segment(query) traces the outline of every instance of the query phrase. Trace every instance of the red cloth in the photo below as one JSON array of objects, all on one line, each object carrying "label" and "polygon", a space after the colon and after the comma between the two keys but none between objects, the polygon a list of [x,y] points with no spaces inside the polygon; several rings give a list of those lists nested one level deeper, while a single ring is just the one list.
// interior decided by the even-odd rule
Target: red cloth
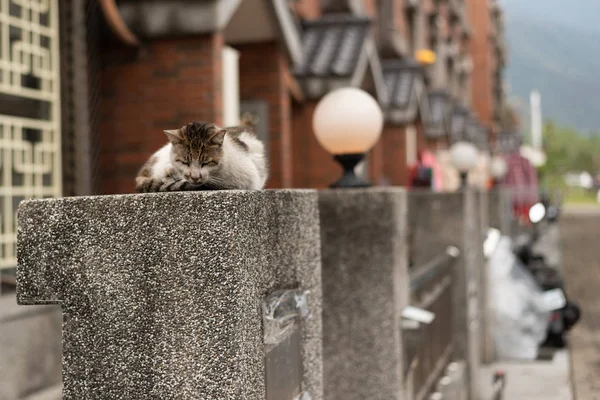
[{"label": "red cloth", "polygon": [[513,207],[515,215],[525,221],[528,221],[528,214],[530,207],[538,201],[539,197],[538,191],[539,185],[537,173],[535,169],[527,159],[520,154],[517,150],[504,156],[508,169],[507,173],[503,181],[503,186],[511,190]]}]

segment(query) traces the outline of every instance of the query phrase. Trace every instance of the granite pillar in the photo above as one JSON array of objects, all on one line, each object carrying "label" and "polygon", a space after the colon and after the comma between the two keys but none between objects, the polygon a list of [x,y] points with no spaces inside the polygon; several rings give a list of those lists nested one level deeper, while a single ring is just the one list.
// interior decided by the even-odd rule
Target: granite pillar
[{"label": "granite pillar", "polygon": [[406,194],[404,190],[392,188],[380,189],[373,188],[328,190],[319,192],[319,205],[321,220],[321,233],[323,293],[323,354],[325,399],[338,400],[376,400],[403,399],[405,394],[400,316],[409,299],[407,267],[406,227]]},{"label": "granite pillar", "polygon": [[468,365],[467,373],[470,389],[470,399],[477,399],[476,387],[478,366],[480,358],[479,309],[479,283],[483,257],[483,237],[481,233],[479,192],[469,189],[465,191],[450,193],[434,193],[430,191],[414,191],[409,194],[408,205],[412,268],[418,268],[427,264],[444,252],[448,246],[456,246],[460,251],[460,257],[455,264],[453,282],[453,313],[455,344],[454,359],[465,360]]},{"label": "granite pillar", "polygon": [[[300,372],[299,387],[274,389],[271,393],[285,391],[291,400],[300,390],[308,392],[313,399],[322,399],[321,332],[321,273],[317,194],[313,191],[274,190],[270,191],[225,191],[86,197],[25,201],[19,208],[18,261],[18,300],[20,304],[60,304],[63,312],[63,400],[102,399],[270,399],[268,370],[279,375],[278,383],[291,382],[286,377],[289,367]],[[311,315],[300,322],[299,351],[287,351],[299,359],[299,365],[291,365],[285,351],[278,353],[280,369],[267,362],[267,346],[263,343],[262,306],[266,298],[277,289],[299,289],[309,291],[308,304]]]},{"label": "granite pillar", "polygon": [[[491,330],[493,315],[489,307],[488,294],[489,296],[488,281],[488,273],[487,260],[483,252],[479,252],[479,264],[483,267],[478,269],[479,273],[478,280],[479,288],[478,292],[479,296],[479,304],[478,304],[480,320],[480,345],[481,363],[488,364],[494,361],[494,347],[493,338]],[[490,205],[492,196],[490,191],[479,191],[479,229],[482,246],[490,226],[490,218],[491,214]]]}]

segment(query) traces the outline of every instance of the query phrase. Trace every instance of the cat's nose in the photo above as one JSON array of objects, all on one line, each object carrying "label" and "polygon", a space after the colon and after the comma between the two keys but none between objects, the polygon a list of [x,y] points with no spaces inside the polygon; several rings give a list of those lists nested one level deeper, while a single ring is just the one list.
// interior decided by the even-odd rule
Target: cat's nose
[{"label": "cat's nose", "polygon": [[190,179],[194,182],[196,182],[200,181],[202,177],[201,173],[191,173],[190,175]]}]

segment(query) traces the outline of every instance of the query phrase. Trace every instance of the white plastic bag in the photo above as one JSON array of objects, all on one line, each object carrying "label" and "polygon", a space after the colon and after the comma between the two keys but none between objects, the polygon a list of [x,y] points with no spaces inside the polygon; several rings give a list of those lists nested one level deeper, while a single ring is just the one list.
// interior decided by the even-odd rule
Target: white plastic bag
[{"label": "white plastic bag", "polygon": [[545,339],[549,318],[549,312],[543,307],[544,301],[544,293],[527,269],[513,254],[511,241],[509,237],[503,236],[491,255],[488,265],[489,271],[488,277],[489,299],[489,304],[494,316],[492,320],[492,332],[497,355],[499,359],[512,359],[533,360],[537,358],[539,344]]}]

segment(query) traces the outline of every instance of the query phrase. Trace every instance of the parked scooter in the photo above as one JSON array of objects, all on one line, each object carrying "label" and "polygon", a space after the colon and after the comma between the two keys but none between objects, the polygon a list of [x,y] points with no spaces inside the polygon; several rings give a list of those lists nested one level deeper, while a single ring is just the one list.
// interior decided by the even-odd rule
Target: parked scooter
[{"label": "parked scooter", "polygon": [[581,312],[577,304],[569,300],[565,292],[563,279],[555,268],[548,266],[544,257],[533,251],[534,246],[540,235],[541,222],[555,223],[560,215],[560,207],[551,205],[548,198],[543,196],[542,201],[532,206],[529,212],[529,218],[533,225],[531,234],[518,237],[513,250],[518,259],[527,267],[538,284],[544,291],[554,297],[560,306],[551,312],[547,332],[547,336],[542,346],[546,347],[563,348],[565,344],[565,334],[579,321]]}]

